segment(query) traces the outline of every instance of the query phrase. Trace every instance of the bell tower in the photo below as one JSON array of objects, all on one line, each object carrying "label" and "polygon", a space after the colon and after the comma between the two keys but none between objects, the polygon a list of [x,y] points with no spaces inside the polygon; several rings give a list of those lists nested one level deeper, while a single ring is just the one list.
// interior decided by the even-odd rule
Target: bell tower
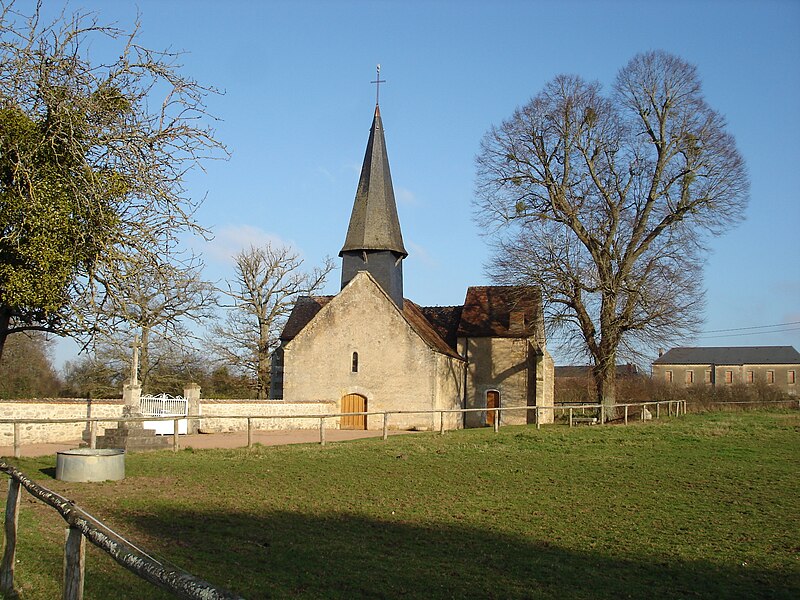
[{"label": "bell tower", "polygon": [[400,309],[403,305],[403,288],[402,261],[407,255],[403,242],[397,211],[379,107],[376,102],[375,111],[355,199],[344,245],[339,254],[342,259],[342,289],[360,271],[368,271]]}]

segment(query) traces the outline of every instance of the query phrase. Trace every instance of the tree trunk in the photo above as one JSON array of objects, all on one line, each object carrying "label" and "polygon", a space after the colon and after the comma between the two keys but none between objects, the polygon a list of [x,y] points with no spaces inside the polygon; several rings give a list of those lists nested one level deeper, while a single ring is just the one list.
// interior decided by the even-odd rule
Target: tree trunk
[{"label": "tree trunk", "polygon": [[3,352],[4,348],[8,335],[8,330],[10,322],[10,318],[11,314],[9,309],[0,309],[0,360],[2,360]]},{"label": "tree trunk", "polygon": [[260,400],[265,400],[269,398],[270,376],[270,358],[267,349],[260,349],[259,352],[257,370],[257,398]]},{"label": "tree trunk", "polygon": [[615,377],[616,373],[615,356],[612,354],[611,358],[604,360],[593,368],[593,374],[596,390],[596,401],[604,406],[604,416],[607,421],[615,418],[616,414],[616,384]]}]

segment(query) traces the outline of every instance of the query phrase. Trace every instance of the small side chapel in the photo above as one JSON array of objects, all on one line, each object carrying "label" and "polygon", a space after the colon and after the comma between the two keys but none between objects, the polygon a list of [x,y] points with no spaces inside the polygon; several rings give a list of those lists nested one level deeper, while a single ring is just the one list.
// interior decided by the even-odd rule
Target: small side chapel
[{"label": "small side chapel", "polygon": [[[553,406],[554,366],[546,347],[540,291],[534,287],[486,286],[469,287],[462,306],[422,307],[403,297],[403,261],[406,256],[394,195],[380,111],[377,103],[345,242],[339,254],[342,259],[341,291],[335,296],[300,297],[281,333],[281,344],[272,357],[271,398],[289,401],[320,400],[337,402],[338,413],[393,410],[418,411],[467,408],[480,410],[463,413],[445,413],[444,428],[478,427],[493,424],[494,413],[486,408]],[[406,412],[390,416],[390,429],[430,429],[439,428],[439,414]],[[340,417],[339,427],[352,429],[382,429],[382,415]],[[534,423],[535,411],[519,410],[499,413],[502,424]],[[541,423],[552,419],[552,411],[541,411]]]}]

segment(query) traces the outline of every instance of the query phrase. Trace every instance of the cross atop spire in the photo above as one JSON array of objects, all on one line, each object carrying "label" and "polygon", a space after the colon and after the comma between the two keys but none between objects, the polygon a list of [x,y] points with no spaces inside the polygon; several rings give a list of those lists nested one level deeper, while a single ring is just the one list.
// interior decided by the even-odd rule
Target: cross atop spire
[{"label": "cross atop spire", "polygon": [[376,68],[377,74],[376,80],[370,82],[373,84],[376,84],[376,107],[379,106],[379,94],[380,84],[385,82],[385,80],[381,80],[380,75],[381,65],[377,64]]}]

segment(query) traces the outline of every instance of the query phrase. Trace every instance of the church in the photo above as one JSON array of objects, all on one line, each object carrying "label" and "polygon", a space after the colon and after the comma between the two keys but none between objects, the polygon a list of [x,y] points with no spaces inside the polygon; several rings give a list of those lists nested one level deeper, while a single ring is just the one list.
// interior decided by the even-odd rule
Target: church
[{"label": "church", "polygon": [[[540,290],[523,286],[478,286],[467,289],[464,305],[423,307],[403,297],[403,261],[406,256],[395,200],[380,111],[377,103],[346,237],[341,252],[341,290],[336,296],[308,296],[299,298],[282,331],[279,348],[272,355],[271,398],[288,401],[321,400],[336,402],[337,412],[403,411],[390,417],[389,428],[426,430],[439,428],[439,414],[430,411],[473,409],[468,411],[443,413],[445,429],[493,425],[496,411],[486,409],[504,408],[499,417],[502,424],[535,423],[535,411],[527,407],[553,407],[553,361],[546,348]],[[383,415],[341,416],[338,426],[352,429],[382,429]],[[541,411],[540,422],[552,421],[553,410]]]}]

